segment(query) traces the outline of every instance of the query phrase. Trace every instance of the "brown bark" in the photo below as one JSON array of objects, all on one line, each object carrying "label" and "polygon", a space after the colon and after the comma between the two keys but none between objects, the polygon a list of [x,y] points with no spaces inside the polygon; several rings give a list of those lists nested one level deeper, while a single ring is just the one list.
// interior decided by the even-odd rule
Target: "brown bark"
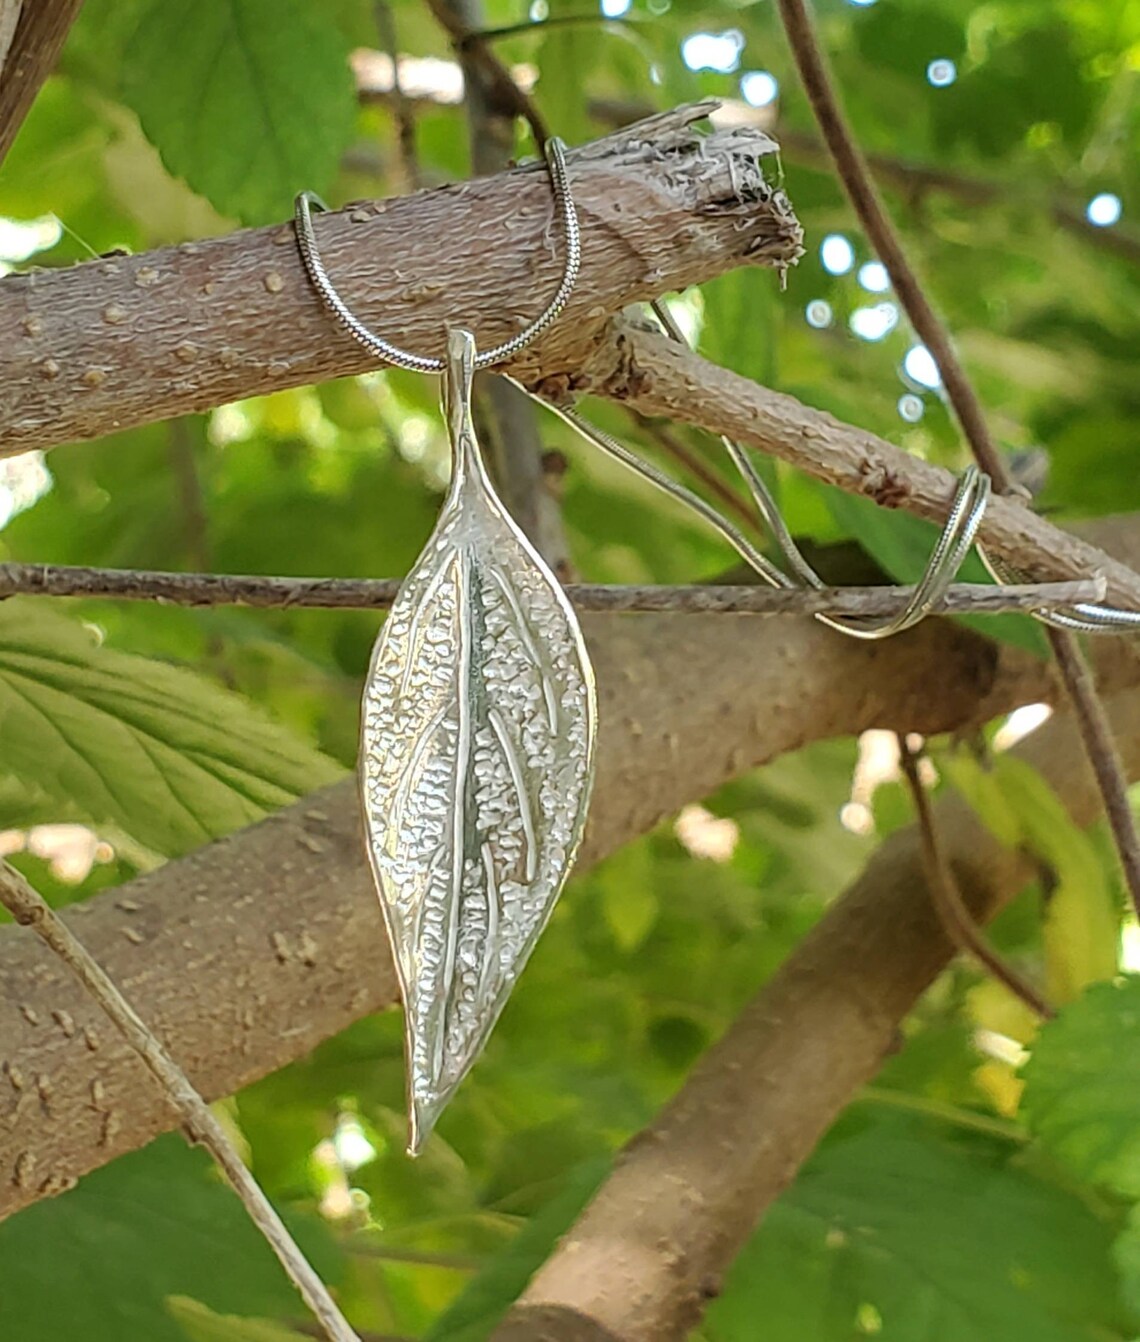
[{"label": "brown bark", "polygon": [[[246,397],[373,368],[377,362],[337,327],[310,288],[289,223],[63,269],[8,276],[0,281],[0,452],[12,453],[91,437]],[[569,167],[583,228],[584,262],[565,314],[527,356],[553,371],[576,366],[611,315],[631,302],[707,279],[744,263],[789,264],[800,250],[800,229],[784,197],[765,188],[756,161],[775,146],[759,132],[725,132],[703,137],[691,127],[710,107],[700,103],[569,152]],[[564,257],[546,169],[537,164],[440,189],[363,205],[316,219],[317,232],[329,271],[360,318],[412,350],[437,353],[449,323],[468,324],[483,347],[515,335],[557,289]]]},{"label": "brown bark", "polygon": [[[540,1336],[554,1342],[593,1336],[623,1342],[670,1342],[688,1335],[742,1244],[846,1104],[896,1047],[900,1023],[954,952],[926,891],[920,833],[913,827],[896,833],[876,851],[867,868],[701,1062],[659,1118],[627,1146],[610,1178],[532,1282],[494,1339]],[[1031,857],[1002,847],[962,801],[950,796],[937,805],[937,826],[956,879],[975,918],[987,919],[1033,875]],[[1055,719],[1019,750],[1056,788],[1077,824],[1088,824],[1097,813],[1100,797],[1072,719]],[[1140,694],[1133,692],[1114,699],[1110,712],[1131,779],[1140,775]],[[542,1321],[542,1332],[529,1331],[532,1319]]]},{"label": "brown bark", "polygon": [[[5,157],[42,84],[54,68],[67,34],[82,6],[83,0],[23,0],[7,52],[0,50],[0,164]],[[3,12],[8,6],[0,3],[0,31],[7,30]]]},{"label": "brown bark", "polygon": [[[401,587],[398,579],[305,578],[131,570],[0,562],[0,599],[14,594],[161,601],[188,606],[237,605],[258,608],[389,608]],[[879,617],[892,615],[903,607],[912,589],[894,586],[848,586],[819,589],[776,589],[758,585],[620,585],[566,584],[564,590],[578,610],[613,613],[674,611],[691,613],[810,614],[822,613]],[[979,584],[952,584],[931,610],[939,614],[972,614],[1010,611],[1033,612],[1045,606],[1065,606],[1077,601],[1098,601],[1104,594],[1102,582],[1082,580],[1057,584],[995,586]]]},{"label": "brown bark", "polygon": [[[395,985],[358,830],[356,790],[348,780],[232,837],[77,907],[69,916],[80,936],[205,1096],[220,1097],[302,1055],[350,1022],[395,1001]],[[1045,664],[936,620],[884,646],[856,644],[802,619],[753,639],[734,616],[587,616],[584,623],[598,672],[601,712],[599,775],[581,869],[742,770],[815,739],[853,733],[874,725],[931,733],[983,720],[1016,704],[1051,695],[1051,674]],[[25,932],[0,928],[0,1216],[71,1184],[78,1176],[170,1127],[174,1120],[139,1063],[101,1022],[97,1008]],[[1113,679],[1128,681],[1136,670],[1120,652]]]},{"label": "brown bark", "polygon": [[[653,331],[627,321],[615,324],[585,370],[568,380],[550,379],[535,385],[556,400],[574,390],[623,400],[647,415],[661,416],[727,435],[784,460],[819,479],[890,508],[900,508],[942,524],[957,484],[951,472],[903,452],[876,436],[711,363]],[[1038,579],[1066,579],[1103,573],[1108,583],[1109,599],[1140,610],[1140,575],[1073,534],[1059,529],[1014,498],[993,497],[981,528],[981,540],[993,553]]]}]

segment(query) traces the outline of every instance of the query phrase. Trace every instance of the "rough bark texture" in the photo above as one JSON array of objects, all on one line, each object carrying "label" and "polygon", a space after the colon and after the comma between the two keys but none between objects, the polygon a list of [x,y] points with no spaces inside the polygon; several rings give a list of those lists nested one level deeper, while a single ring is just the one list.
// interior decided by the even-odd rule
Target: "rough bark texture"
[{"label": "rough bark texture", "polygon": [[[395,985],[360,837],[355,786],[346,780],[260,824],[68,911],[70,922],[203,1094],[217,1098],[294,1059],[365,1013],[393,1004]],[[740,616],[588,616],[583,622],[599,676],[601,723],[598,782],[581,867],[586,866],[740,771],[811,740],[847,734],[875,725],[933,732],[980,721],[1023,701],[1050,696],[1053,684],[1048,666],[939,621],[883,645],[855,644],[807,620],[756,626],[756,639],[741,638]],[[0,928],[0,1216],[70,1184],[81,1174],[169,1128],[174,1120],[139,1063],[103,1025],[97,1009],[27,932]],[[1111,675],[1127,681],[1136,669],[1122,656]]]},{"label": "rough bark texture", "polygon": [[[957,482],[950,472],[902,451],[878,437],[713,364],[651,330],[630,321],[615,323],[586,370],[569,379],[549,378],[535,383],[536,389],[558,401],[572,392],[587,392],[626,401],[646,415],[662,416],[729,436],[785,460],[817,478],[890,508],[901,508],[938,523],[944,522]],[[993,497],[979,535],[992,552],[1041,581],[1104,574],[1111,599],[1140,610],[1140,575],[1083,540],[1052,525],[1014,497]]]},{"label": "rough bark texture", "polygon": [[[101,569],[76,566],[0,563],[0,598],[16,594],[101,597],[134,600],[164,601],[187,606],[237,605],[258,608],[389,608],[401,587],[398,579],[289,578],[248,575]],[[617,613],[674,611],[805,615],[819,613],[877,616],[893,615],[904,606],[913,589],[896,586],[848,586],[820,589],[776,589],[758,585],[619,585],[565,584],[564,591],[577,609]],[[1103,582],[1080,580],[1066,583],[1033,585],[952,584],[932,609],[938,614],[970,614],[1005,611],[1034,612],[1044,605],[1065,605],[1104,598]]]},{"label": "rough bark texture", "polygon": [[[266,392],[374,368],[377,362],[336,325],[314,294],[301,265],[291,223],[158,250],[0,279],[0,454],[88,438]],[[575,367],[610,316],[627,303],[701,281],[745,263],[788,264],[800,253],[800,230],[786,198],[764,185],[757,159],[776,148],[760,131],[727,131],[701,137],[690,124],[709,110],[704,103],[668,114],[570,152],[569,167],[583,228],[584,262],[565,315],[526,356],[552,371]],[[557,289],[564,255],[545,166],[538,165],[319,217],[316,230],[331,275],[361,318],[408,349],[438,354],[449,323],[470,326],[482,347],[515,335]]]},{"label": "rough bark texture", "polygon": [[[760,1218],[791,1179],[832,1121],[896,1046],[899,1023],[954,953],[926,892],[920,837],[913,828],[897,832],[875,852],[864,872],[704,1058],[661,1116],[626,1147],[613,1174],[533,1281],[495,1340],[536,1336],[555,1342],[593,1336],[629,1342],[669,1342],[686,1337],[719,1287],[720,1277]],[[937,807],[939,833],[963,894],[976,918],[987,919],[1034,874],[1029,856],[1003,848],[964,803],[951,796]],[[1020,750],[1055,787],[1078,824],[1087,824],[1099,810],[1099,793],[1070,718],[1055,719]],[[1140,773],[1140,694],[1132,692],[1112,702],[1113,723],[1131,778]],[[527,1331],[532,1318],[541,1321],[542,1332]]]}]

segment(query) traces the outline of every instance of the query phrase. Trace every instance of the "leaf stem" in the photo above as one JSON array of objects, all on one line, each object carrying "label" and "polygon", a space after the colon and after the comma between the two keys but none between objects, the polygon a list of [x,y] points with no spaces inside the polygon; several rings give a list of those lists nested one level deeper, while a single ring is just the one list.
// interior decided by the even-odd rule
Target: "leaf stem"
[{"label": "leaf stem", "polygon": [[1013,1143],[1026,1144],[1030,1137],[1020,1126],[1006,1119],[984,1114],[929,1097],[878,1086],[868,1085],[855,1097],[855,1101],[879,1105],[941,1121],[957,1127],[974,1131]]},{"label": "leaf stem", "polygon": [[325,1286],[305,1257],[239,1155],[212,1111],[109,977],[61,919],[19,873],[5,863],[0,865],[0,900],[19,924],[32,929],[69,967],[148,1068],[181,1119],[188,1139],[206,1148],[242,1202],[252,1221],[264,1236],[330,1342],[360,1342]]}]

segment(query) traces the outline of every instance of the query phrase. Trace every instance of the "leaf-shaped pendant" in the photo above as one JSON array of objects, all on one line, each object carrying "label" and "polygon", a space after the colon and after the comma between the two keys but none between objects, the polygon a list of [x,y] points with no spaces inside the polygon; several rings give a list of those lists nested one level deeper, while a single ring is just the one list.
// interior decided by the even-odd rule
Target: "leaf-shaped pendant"
[{"label": "leaf-shaped pendant", "polygon": [[409,1151],[417,1153],[449,1098],[476,1059],[555,905],[581,838],[592,780],[596,713],[594,678],[577,619],[556,579],[503,507],[485,473],[469,409],[476,346],[469,332],[456,330],[449,335],[443,399],[454,453],[451,486],[434,533],[397,597],[377,643],[364,693],[360,771],[368,844],[404,998],[410,1122]]}]

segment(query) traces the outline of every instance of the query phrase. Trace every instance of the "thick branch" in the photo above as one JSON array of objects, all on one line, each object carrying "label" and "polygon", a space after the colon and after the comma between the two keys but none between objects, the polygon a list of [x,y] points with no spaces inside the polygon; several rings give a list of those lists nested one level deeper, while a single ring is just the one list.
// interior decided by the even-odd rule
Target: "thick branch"
[{"label": "thick branch", "polygon": [[[913,828],[897,832],[872,857],[865,871],[705,1057],[662,1115],[627,1146],[613,1174],[536,1277],[506,1323],[494,1335],[496,1342],[537,1336],[537,1319],[548,1342],[667,1342],[687,1336],[739,1248],[835,1118],[896,1047],[899,1024],[955,951],[925,890],[921,835]],[[974,917],[985,921],[1034,874],[1029,856],[1003,848],[963,802],[952,796],[936,806],[938,826],[954,875]],[[1097,815],[1100,798],[1071,719],[1054,719],[1019,752],[1045,775],[1080,825]],[[1116,699],[1111,712],[1132,778],[1140,775],[1140,692]]]},{"label": "thick branch", "polygon": [[[724,434],[780,458],[822,480],[887,507],[900,508],[942,524],[957,484],[950,471],[909,455],[872,434],[704,360],[670,340],[631,321],[617,322],[585,371],[569,380],[551,379],[534,384],[537,391],[556,399],[570,392],[586,392],[625,401],[647,415],[662,416]],[[1013,498],[993,497],[980,532],[982,541],[992,553],[1039,579],[1066,580],[1101,572],[1107,580],[1109,599],[1129,608],[1140,609],[1140,575],[1070,533],[1062,531]]]},{"label": "thick branch", "polygon": [[[395,1000],[396,989],[359,831],[356,786],[348,780],[260,824],[68,911],[75,929],[207,1099],[225,1095],[308,1052],[322,1039]],[[930,734],[979,722],[1020,703],[1053,696],[1046,664],[936,620],[886,645],[861,645],[805,620],[752,639],[741,622],[720,616],[624,616],[587,616],[583,622],[597,669],[600,696],[599,773],[581,869],[738,773],[806,742],[883,726]],[[171,1114],[132,1054],[107,1030],[87,999],[24,931],[0,928],[0,1215],[68,1186],[81,1174],[168,1128]],[[1115,640],[1105,640],[1113,681],[1130,683],[1137,668]]]},{"label": "thick branch", "polygon": [[[0,452],[11,453],[87,438],[245,397],[373,368],[376,362],[331,322],[303,272],[290,223],[123,258],[102,259],[69,268],[0,279]],[[630,302],[695,283],[745,263],[789,265],[800,252],[800,229],[784,196],[765,187],[757,161],[775,146],[760,132],[717,132],[704,138],[692,128],[712,103],[673,112],[571,152],[568,164],[583,227],[584,264],[565,315],[526,357],[552,373],[578,365],[611,315]],[[316,226],[330,274],[362,319],[411,349],[439,352],[447,324],[468,324],[483,347],[516,334],[558,287],[563,256],[545,166],[537,165],[320,217]]]}]

